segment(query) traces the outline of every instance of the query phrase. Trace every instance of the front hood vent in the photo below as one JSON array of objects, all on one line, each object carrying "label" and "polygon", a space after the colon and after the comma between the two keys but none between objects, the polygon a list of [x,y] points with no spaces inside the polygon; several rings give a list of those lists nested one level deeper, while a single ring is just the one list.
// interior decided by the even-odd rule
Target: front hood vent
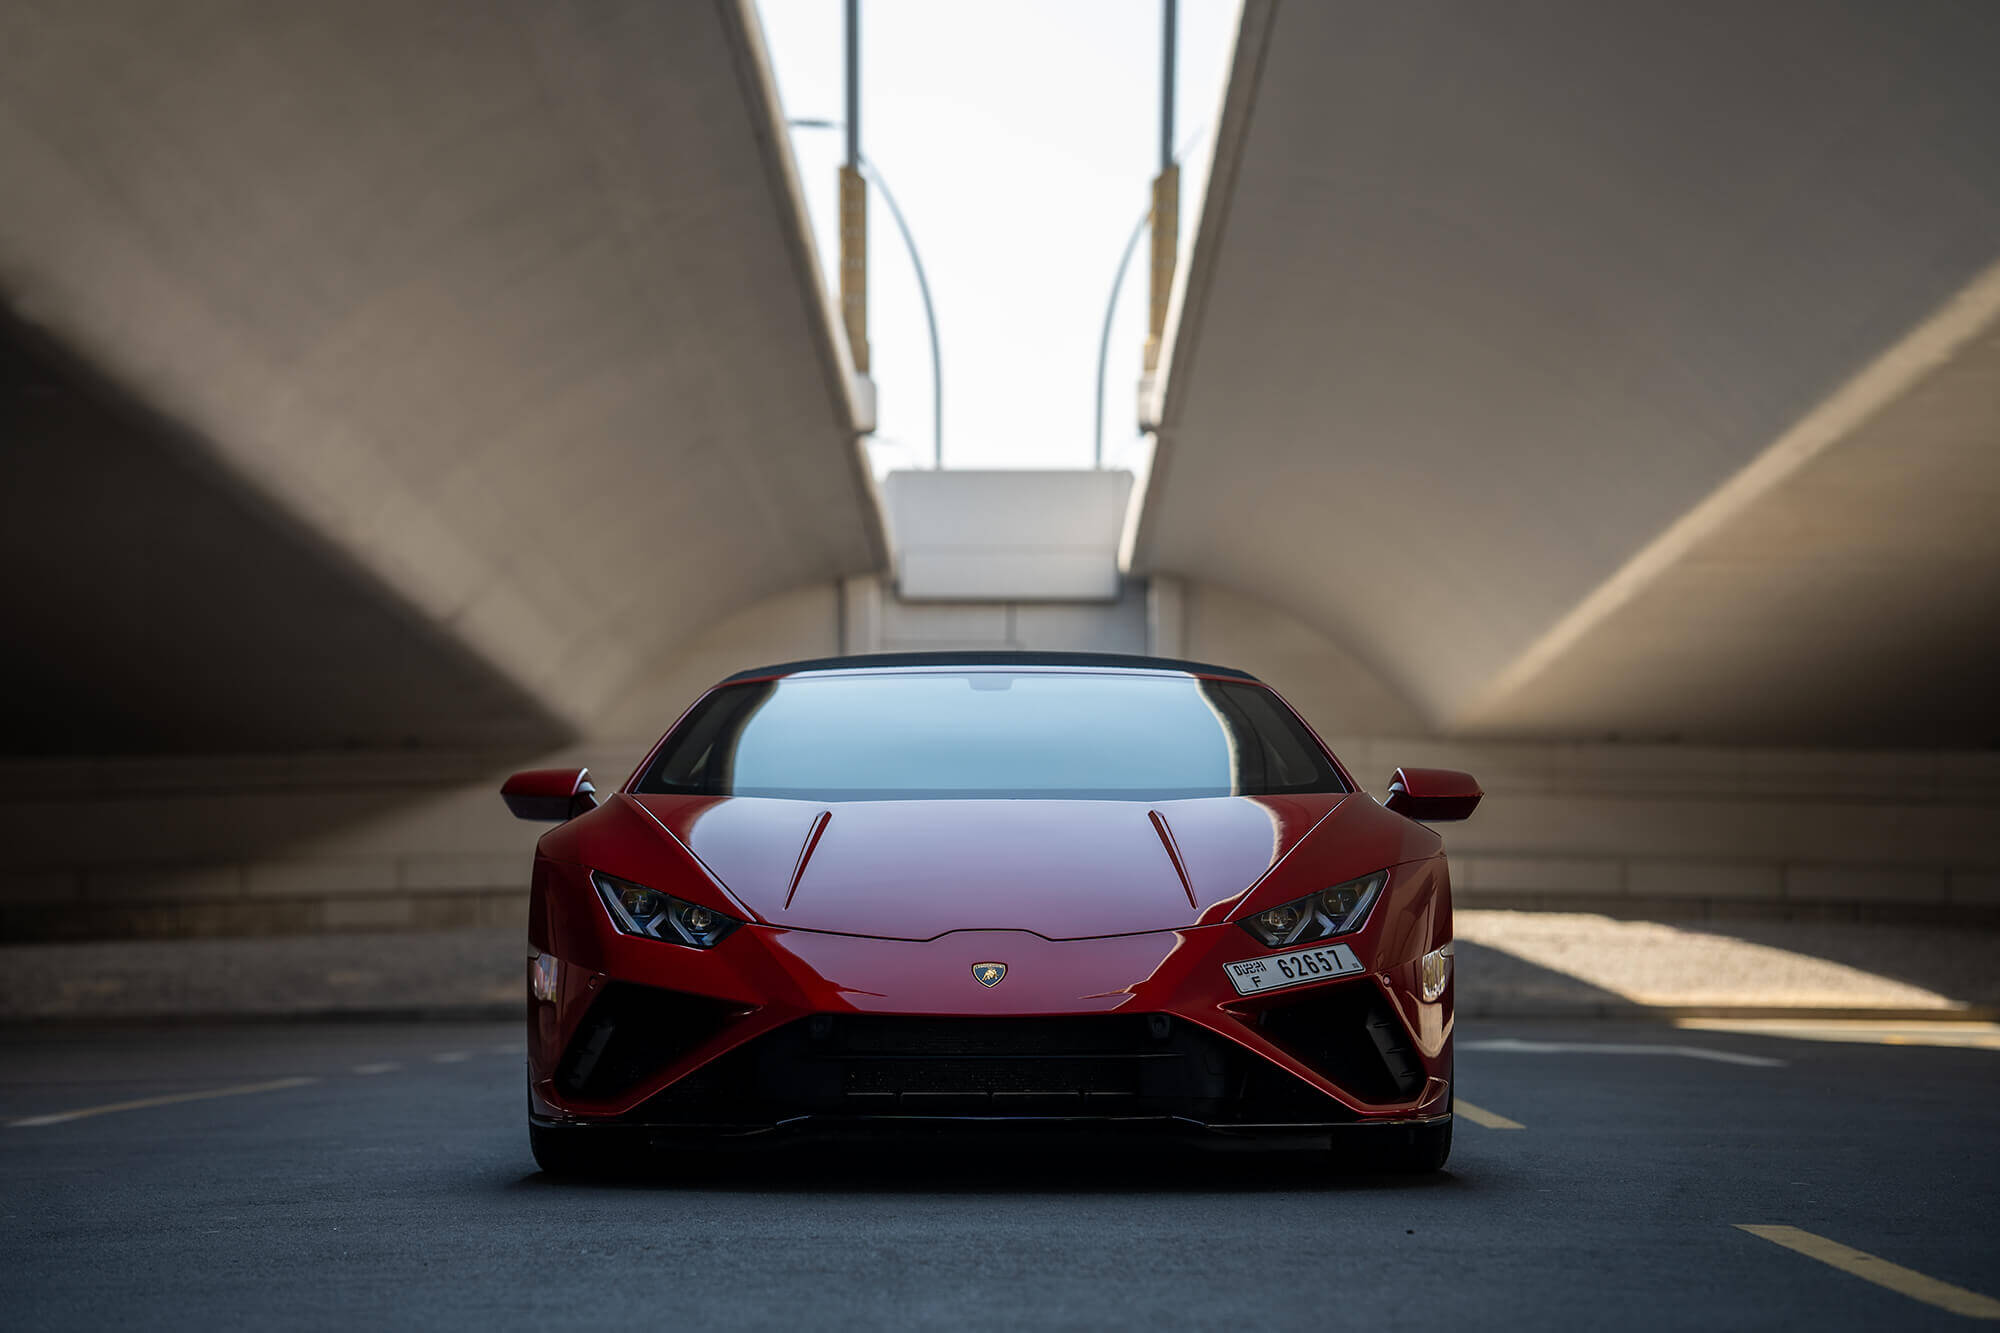
[{"label": "front hood vent", "polygon": [[763,921],[797,928],[899,939],[926,940],[955,930],[1018,929],[1059,940],[1179,928],[1220,917],[1216,909],[1242,895],[1344,796],[1329,794],[1279,798],[1221,798],[1160,802],[996,800],[871,801],[836,804],[745,797],[724,799],[651,795],[633,796]]}]

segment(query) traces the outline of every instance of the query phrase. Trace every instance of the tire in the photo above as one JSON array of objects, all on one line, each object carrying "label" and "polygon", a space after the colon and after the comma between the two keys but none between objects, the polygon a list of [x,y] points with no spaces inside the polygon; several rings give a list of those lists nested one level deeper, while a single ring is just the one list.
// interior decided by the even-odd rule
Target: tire
[{"label": "tire", "polygon": [[1417,1175],[1432,1174],[1442,1169],[1448,1160],[1451,1151],[1453,1122],[1448,1120],[1442,1124],[1412,1127],[1403,1141],[1390,1146],[1386,1159],[1386,1167],[1396,1174]]},{"label": "tire", "polygon": [[632,1146],[622,1141],[622,1136],[597,1130],[544,1126],[530,1122],[528,1127],[531,1152],[543,1172],[551,1176],[574,1179],[602,1179],[616,1172],[626,1174],[632,1173],[634,1163],[619,1149]]},{"label": "tire", "polygon": [[1394,1127],[1357,1127],[1334,1132],[1331,1145],[1336,1169],[1344,1173],[1365,1174],[1430,1175],[1442,1169],[1450,1155],[1453,1122],[1448,1120],[1441,1124]]}]

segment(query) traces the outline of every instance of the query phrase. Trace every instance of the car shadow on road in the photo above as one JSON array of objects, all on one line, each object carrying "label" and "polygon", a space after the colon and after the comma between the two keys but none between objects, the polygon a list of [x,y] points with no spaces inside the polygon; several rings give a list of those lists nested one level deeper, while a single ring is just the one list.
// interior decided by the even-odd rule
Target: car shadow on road
[{"label": "car shadow on road", "polygon": [[1494,1163],[1483,1161],[1424,1175],[1385,1174],[1370,1156],[1340,1157],[1324,1148],[1156,1143],[1094,1145],[981,1142],[977,1136],[967,1139],[867,1142],[863,1144],[799,1142],[715,1151],[706,1144],[682,1161],[669,1150],[629,1173],[582,1180],[536,1172],[517,1178],[509,1188],[537,1190],[894,1194],[1030,1195],[1321,1192],[1332,1194],[1482,1192],[1494,1184]]}]

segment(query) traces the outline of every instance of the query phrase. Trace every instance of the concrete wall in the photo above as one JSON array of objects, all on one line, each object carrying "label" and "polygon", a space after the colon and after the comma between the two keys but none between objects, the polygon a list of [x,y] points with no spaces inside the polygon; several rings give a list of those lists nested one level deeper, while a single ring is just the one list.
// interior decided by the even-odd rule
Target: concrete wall
[{"label": "concrete wall", "polygon": [[1283,694],[1324,736],[1392,736],[1424,734],[1426,727],[1414,706],[1338,644],[1303,621],[1263,601],[1211,583],[1157,577],[1150,581],[1149,594],[1154,628],[1152,650],[1161,654],[1240,667],[1258,676]]},{"label": "concrete wall", "polygon": [[[1331,742],[1367,788],[1379,796],[1396,764],[1439,764],[1473,771],[1489,794],[1474,820],[1445,830],[1461,905],[1546,907],[1683,916],[1776,914],[1909,919],[2000,919],[2000,760],[1985,756],[1449,742],[1333,736]],[[540,827],[510,819],[494,793],[506,767],[482,767],[476,756],[411,760],[374,757],[13,763],[0,769],[0,826],[12,859],[0,882],[0,938],[282,933],[516,924],[524,918],[528,858]],[[643,748],[606,742],[546,756],[538,762],[588,764],[605,786],[622,780]]]},{"label": "concrete wall", "polygon": [[1247,667],[1286,693],[1376,796],[1397,764],[1444,765],[1473,771],[1489,794],[1476,818],[1446,831],[1460,903],[1696,916],[1750,914],[2000,918],[2000,755],[1441,741],[1406,728],[1408,709],[1334,644],[1282,613],[1214,586],[1129,583],[1118,602],[1104,605],[906,603],[864,578],[799,588],[734,615],[661,668],[620,706],[625,730],[521,762],[478,753],[11,761],[0,765],[0,831],[10,862],[0,881],[0,938],[280,933],[521,923],[530,852],[542,827],[510,819],[494,793],[508,769],[531,763],[589,765],[603,788],[622,780],[652,740],[703,687],[741,666],[838,652],[963,647],[1176,651]]},{"label": "concrete wall", "polygon": [[1145,584],[1130,581],[1111,602],[981,601],[907,601],[883,578],[865,575],[835,582],[808,585],[752,605],[694,639],[684,651],[664,661],[613,708],[599,734],[623,745],[636,735],[651,740],[703,690],[723,676],[749,666],[848,653],[956,650],[1032,650],[1143,653],[1149,650]]},{"label": "concrete wall", "polygon": [[1455,742],[1429,735],[1414,707],[1331,639],[1277,608],[1212,584],[1153,579],[1154,651],[1242,666],[1283,692],[1378,798],[1396,765],[1455,766],[1475,773],[1490,794],[1475,820],[1446,830],[1459,902],[1473,905],[1562,907],[1685,915],[1769,913],[2000,915],[2000,757],[1990,753],[1736,748],[1669,745]]},{"label": "concrete wall", "polygon": [[1041,648],[1138,653],[1146,650],[1145,590],[1135,585],[1108,604],[903,602],[872,576],[798,587],[735,613],[662,662],[617,701],[594,736],[543,755],[441,752],[0,761],[0,844],[9,848],[9,868],[0,874],[0,939],[259,934],[513,924],[524,920],[529,859],[542,826],[513,820],[496,796],[499,783],[514,768],[575,764],[590,767],[601,789],[621,782],[659,733],[703,690],[724,675],[750,665],[841,653],[946,648]]},{"label": "concrete wall", "polygon": [[0,829],[10,856],[0,880],[0,935],[8,939],[283,933],[525,923],[527,863],[538,828],[509,818],[495,793],[506,769],[479,755],[136,758],[93,761],[12,761],[0,766]]},{"label": "concrete wall", "polygon": [[2000,756],[1986,754],[1483,742],[1329,737],[1334,747],[1368,790],[1381,797],[1395,765],[1454,766],[1475,773],[1489,795],[1472,821],[1444,828],[1461,905],[1532,907],[1694,916],[1787,915],[1907,919],[2000,919]]}]

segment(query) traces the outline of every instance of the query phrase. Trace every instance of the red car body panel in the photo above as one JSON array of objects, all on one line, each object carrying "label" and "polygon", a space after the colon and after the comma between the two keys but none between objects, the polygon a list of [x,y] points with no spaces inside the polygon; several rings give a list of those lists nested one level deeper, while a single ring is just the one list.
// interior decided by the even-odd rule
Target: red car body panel
[{"label": "red car body panel", "polygon": [[[1351,793],[1300,797],[1250,797],[1173,801],[1009,800],[861,801],[831,805],[807,801],[655,795],[630,796],[724,888],[739,910],[766,924],[902,939],[931,939],[954,930],[1020,928],[1057,940],[1170,929],[1199,922],[1236,901]],[[1172,848],[1162,839],[1154,815],[1172,831]],[[1190,891],[1199,910],[1190,918]],[[810,857],[803,849],[817,831]]]},{"label": "red car body panel", "polygon": [[[1331,1099],[1351,1123],[1434,1121],[1449,1113],[1453,990],[1426,1002],[1421,993],[1420,958],[1452,939],[1450,883],[1439,837],[1358,791],[1149,801],[980,799],[825,801],[635,793],[641,767],[605,804],[546,833],[535,854],[529,940],[533,952],[557,960],[529,1005],[530,1112],[542,1124],[582,1124],[644,1115],[648,1102],[721,1057],[803,1018],[850,1014],[967,1018],[1129,1014],[1166,1015],[1217,1036]],[[611,1097],[591,1101],[559,1091],[556,1072],[593,1003],[615,982],[712,999],[719,1016],[700,1041]],[[1362,974],[1245,997],[1236,994],[1223,969],[1235,960],[1279,956],[1237,923],[1254,913],[1386,869],[1389,881],[1358,931],[1338,937],[1366,967]],[[1400,1024],[1422,1067],[1421,1085],[1388,1100],[1363,1095],[1270,1034],[1265,1013],[1338,988],[1372,988]],[[712,948],[698,949],[618,932],[589,878],[594,869],[724,913],[745,923]],[[989,987],[974,980],[973,966],[991,960],[1008,965],[1003,982]]]}]

